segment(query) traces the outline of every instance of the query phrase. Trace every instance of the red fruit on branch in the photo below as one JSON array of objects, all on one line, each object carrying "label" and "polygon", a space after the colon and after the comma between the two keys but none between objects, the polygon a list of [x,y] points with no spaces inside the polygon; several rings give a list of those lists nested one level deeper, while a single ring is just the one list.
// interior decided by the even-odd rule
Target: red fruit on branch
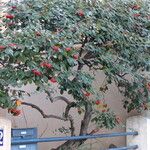
[{"label": "red fruit on branch", "polygon": [[40,65],[40,66],[45,67],[49,69],[51,69],[53,67],[52,64],[46,63],[47,62],[42,62]]},{"label": "red fruit on branch", "polygon": [[142,8],[138,5],[135,5],[131,7],[132,9],[137,10],[141,9]]},{"label": "red fruit on branch", "polygon": [[9,112],[15,116],[19,116],[21,114],[21,110],[15,109],[9,109],[8,112]]},{"label": "red fruit on branch", "polygon": [[81,17],[84,17],[84,13],[83,10],[78,10],[76,14]]},{"label": "red fruit on branch", "polygon": [[33,68],[32,73],[37,76],[42,76],[42,73],[39,71],[35,69],[34,70]]},{"label": "red fruit on branch", "polygon": [[97,105],[98,105],[102,102],[99,100],[98,100],[94,103]]},{"label": "red fruit on branch", "polygon": [[58,81],[53,77],[50,79],[50,82],[55,83]]},{"label": "red fruit on branch", "polygon": [[68,52],[71,51],[71,48],[69,47],[64,49]]},{"label": "red fruit on branch", "polygon": [[135,17],[140,17],[141,15],[142,14],[137,13],[132,15]]},{"label": "red fruit on branch", "polygon": [[15,16],[11,14],[7,14],[6,17],[8,19],[13,19]]},{"label": "red fruit on branch", "polygon": [[60,51],[59,50],[59,46],[53,46],[52,49],[56,52]]},{"label": "red fruit on branch", "polygon": [[36,37],[37,36],[41,36],[41,33],[39,32],[35,32]]},{"label": "red fruit on branch", "polygon": [[77,60],[79,56],[78,54],[74,54],[73,57],[76,61]]},{"label": "red fruit on branch", "polygon": [[48,67],[46,68],[51,69],[53,67],[52,64],[47,63],[46,65],[45,63],[45,67]]},{"label": "red fruit on branch", "polygon": [[0,51],[4,50],[5,48],[6,50],[6,46],[0,45]]},{"label": "red fruit on branch", "polygon": [[11,47],[16,47],[18,45],[14,43],[10,43],[10,44],[7,45]]},{"label": "red fruit on branch", "polygon": [[15,6],[10,7],[13,9],[17,9],[17,7]]},{"label": "red fruit on branch", "polygon": [[89,97],[91,94],[92,93],[86,92],[85,91],[84,96]]}]

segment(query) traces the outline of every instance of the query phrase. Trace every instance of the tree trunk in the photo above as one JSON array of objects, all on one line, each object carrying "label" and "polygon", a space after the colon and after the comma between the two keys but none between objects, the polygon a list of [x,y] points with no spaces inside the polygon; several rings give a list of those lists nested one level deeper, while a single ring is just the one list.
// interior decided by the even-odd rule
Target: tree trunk
[{"label": "tree trunk", "polygon": [[58,147],[54,149],[51,150],[77,150],[78,147],[83,144],[86,140],[76,140],[72,141],[68,141]]},{"label": "tree trunk", "polygon": [[[80,134],[79,134],[80,136],[85,135],[86,135],[88,131],[88,127],[92,116],[92,108],[91,104],[87,102],[85,105],[85,112],[84,117],[81,123],[81,125]],[[87,139],[83,139],[85,140],[78,140],[70,141],[66,141],[65,143],[54,149],[51,150],[77,150],[78,147],[84,143]]]}]

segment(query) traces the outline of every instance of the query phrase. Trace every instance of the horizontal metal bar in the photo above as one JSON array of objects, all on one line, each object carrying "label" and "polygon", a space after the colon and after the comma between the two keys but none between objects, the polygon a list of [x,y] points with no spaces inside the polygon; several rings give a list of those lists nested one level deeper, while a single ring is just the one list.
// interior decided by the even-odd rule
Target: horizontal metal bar
[{"label": "horizontal metal bar", "polygon": [[75,140],[91,139],[98,138],[108,138],[120,136],[138,135],[138,132],[121,132],[119,133],[114,133],[102,134],[90,135],[74,136],[58,137],[43,138],[39,138],[25,139],[12,139],[11,145],[12,143],[12,145],[23,144],[31,144],[41,142],[55,142],[60,141]]},{"label": "horizontal metal bar", "polygon": [[119,148],[111,148],[107,150],[128,150],[133,149],[131,150],[136,149],[139,147],[136,145],[132,146],[131,146]]}]

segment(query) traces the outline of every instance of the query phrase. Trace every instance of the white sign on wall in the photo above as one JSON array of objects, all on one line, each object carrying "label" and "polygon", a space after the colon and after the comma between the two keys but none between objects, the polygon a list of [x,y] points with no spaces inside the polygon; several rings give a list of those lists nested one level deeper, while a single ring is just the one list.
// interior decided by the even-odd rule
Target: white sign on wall
[{"label": "white sign on wall", "polygon": [[0,128],[0,147],[3,146],[3,140],[4,134],[2,133],[4,133],[2,128],[1,130]]}]

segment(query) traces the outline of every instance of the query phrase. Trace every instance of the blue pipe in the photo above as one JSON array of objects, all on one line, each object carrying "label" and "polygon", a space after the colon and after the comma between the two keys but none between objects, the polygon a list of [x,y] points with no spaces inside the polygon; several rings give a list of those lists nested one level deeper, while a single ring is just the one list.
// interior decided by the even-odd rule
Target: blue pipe
[{"label": "blue pipe", "polygon": [[43,138],[38,138],[24,139],[26,138],[22,139],[12,139],[11,143],[12,145],[23,144],[31,144],[41,142],[55,142],[60,141],[75,140],[91,139],[98,138],[104,138],[122,136],[134,135],[138,135],[138,132],[122,132],[118,133],[104,134],[89,135],[75,136],[73,136],[59,137]]},{"label": "blue pipe", "polygon": [[131,146],[119,148],[111,148],[107,150],[129,150],[132,149],[130,150],[136,149],[139,147],[136,145],[132,146]]}]

